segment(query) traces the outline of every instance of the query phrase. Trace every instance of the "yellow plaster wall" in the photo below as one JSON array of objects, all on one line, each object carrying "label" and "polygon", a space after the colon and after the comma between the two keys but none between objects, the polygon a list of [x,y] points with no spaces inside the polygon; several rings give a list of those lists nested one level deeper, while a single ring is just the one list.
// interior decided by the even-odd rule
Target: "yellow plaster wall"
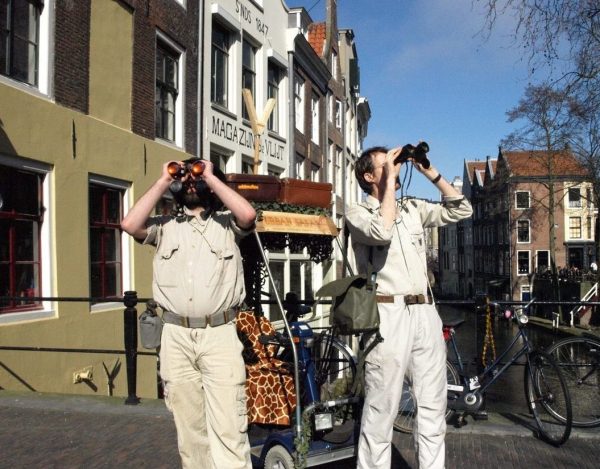
[{"label": "yellow plaster wall", "polygon": [[[165,161],[183,159],[189,156],[174,148],[139,137],[129,131],[57,105],[52,101],[0,83],[0,153],[52,164],[52,200],[48,208],[52,215],[51,235],[54,296],[89,297],[88,200],[88,181],[90,173],[106,176],[129,182],[132,188],[127,195],[131,201],[137,200],[157,178]],[[125,356],[113,354],[82,354],[47,352],[17,352],[0,350],[0,387],[7,389],[80,394],[107,394],[107,383],[103,363],[111,370],[118,358],[121,365],[115,384],[114,396],[127,396]],[[0,323],[0,344],[5,346],[124,350],[123,308],[93,313],[86,302],[56,302],[54,318],[16,323]],[[151,296],[152,249],[129,240],[133,248],[134,288],[142,298]],[[140,357],[138,361],[138,397],[156,397],[156,360],[152,357]],[[72,373],[86,366],[94,366],[95,387],[72,383]],[[143,305],[138,305],[138,315],[143,309]]]},{"label": "yellow plaster wall", "polygon": [[90,64],[89,99],[89,114],[107,122],[125,129],[131,129],[132,64],[133,58],[133,17],[131,12],[118,1],[93,1],[91,5]]}]

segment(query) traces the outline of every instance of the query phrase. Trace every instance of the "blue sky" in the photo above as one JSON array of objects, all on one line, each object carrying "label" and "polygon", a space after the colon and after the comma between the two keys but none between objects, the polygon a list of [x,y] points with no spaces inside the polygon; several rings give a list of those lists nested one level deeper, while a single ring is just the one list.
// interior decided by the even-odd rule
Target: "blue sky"
[{"label": "blue sky", "polygon": [[[423,140],[429,142],[431,163],[451,182],[455,175],[462,177],[464,160],[484,159],[488,156],[496,157],[499,143],[518,123],[507,124],[506,111],[516,106],[529,81],[527,58],[522,58],[523,51],[515,45],[511,37],[514,26],[510,17],[501,17],[498,27],[487,41],[478,33],[484,25],[484,19],[480,3],[469,0],[338,0],[338,28],[354,30],[361,74],[361,94],[369,100],[372,114],[366,145],[398,146]],[[439,195],[436,189],[415,171],[407,194],[437,200]],[[316,22],[325,19],[325,0],[285,0],[288,7],[304,6]]]}]

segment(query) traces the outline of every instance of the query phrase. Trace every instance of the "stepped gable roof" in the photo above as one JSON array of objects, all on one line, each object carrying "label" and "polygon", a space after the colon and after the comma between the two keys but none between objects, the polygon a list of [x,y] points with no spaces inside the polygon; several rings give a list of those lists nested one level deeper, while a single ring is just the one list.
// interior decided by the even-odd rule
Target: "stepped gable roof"
[{"label": "stepped gable roof", "polygon": [[[502,155],[505,159],[511,176],[548,176],[548,152],[544,151],[503,151]],[[570,153],[566,152],[556,152],[551,156],[554,175],[567,176],[587,176],[587,169]]]},{"label": "stepped gable roof", "polygon": [[308,28],[308,41],[313,49],[319,57],[322,57],[325,42],[326,38],[326,22],[320,22],[318,23],[311,23]]}]

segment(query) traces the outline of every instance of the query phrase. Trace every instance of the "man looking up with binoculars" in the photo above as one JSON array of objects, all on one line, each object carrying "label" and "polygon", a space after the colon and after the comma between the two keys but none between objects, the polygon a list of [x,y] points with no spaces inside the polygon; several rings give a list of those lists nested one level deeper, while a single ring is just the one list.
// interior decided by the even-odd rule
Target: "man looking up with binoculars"
[{"label": "man looking up with binoculars", "polygon": [[[365,378],[365,399],[359,440],[357,466],[361,469],[388,469],[391,465],[391,446],[394,420],[398,411],[405,372],[410,374],[417,408],[415,427],[415,444],[420,468],[443,468],[445,464],[445,415],[447,398],[446,349],[442,334],[442,323],[433,301],[427,273],[425,228],[442,226],[469,217],[472,213],[471,204],[448,183],[423,155],[430,149],[424,144],[417,147],[407,146],[390,150],[383,147],[376,147],[365,150],[356,163],[355,172],[359,185],[368,195],[364,201],[349,208],[346,217],[359,273],[367,273],[369,261],[376,275],[377,299],[380,321],[380,334],[383,339],[366,357]],[[400,170],[404,163],[411,164],[437,187],[443,195],[443,204],[438,204],[412,198],[396,200]]]},{"label": "man looking up with binoculars", "polygon": [[[156,247],[153,265],[153,298],[163,310],[163,326],[160,351],[160,372],[164,387],[165,403],[174,416],[177,431],[179,451],[184,468],[251,468],[250,449],[247,434],[247,421],[245,387],[246,372],[242,356],[242,346],[232,321],[245,297],[242,263],[237,240],[251,231],[255,222],[256,212],[249,202],[225,184],[225,176],[208,161],[193,158],[185,161],[165,163],[159,178],[131,209],[120,226],[137,240]],[[150,216],[155,207],[168,188],[184,213],[179,216]]]}]

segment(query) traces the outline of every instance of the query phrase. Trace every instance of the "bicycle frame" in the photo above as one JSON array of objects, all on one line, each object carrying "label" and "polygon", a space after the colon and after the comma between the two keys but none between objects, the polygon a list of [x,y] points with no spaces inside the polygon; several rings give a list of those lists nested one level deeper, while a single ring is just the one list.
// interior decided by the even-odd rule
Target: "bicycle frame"
[{"label": "bicycle frame", "polygon": [[[462,382],[462,386],[449,385],[448,390],[460,393],[457,399],[448,399],[448,407],[455,410],[478,410],[482,403],[482,399],[478,399],[475,394],[484,394],[488,388],[494,384],[497,380],[508,368],[517,363],[522,356],[526,355],[528,365],[529,363],[529,354],[533,350],[528,337],[525,325],[517,321],[518,326],[518,330],[507,347],[502,352],[499,356],[478,375],[468,376],[457,346],[454,330],[450,331],[449,341],[456,360],[456,367]],[[503,361],[513,349],[515,345],[520,339],[523,340],[523,344],[512,356],[508,362],[503,363]],[[465,405],[461,405],[463,401]],[[470,395],[475,395],[474,398]]]}]

